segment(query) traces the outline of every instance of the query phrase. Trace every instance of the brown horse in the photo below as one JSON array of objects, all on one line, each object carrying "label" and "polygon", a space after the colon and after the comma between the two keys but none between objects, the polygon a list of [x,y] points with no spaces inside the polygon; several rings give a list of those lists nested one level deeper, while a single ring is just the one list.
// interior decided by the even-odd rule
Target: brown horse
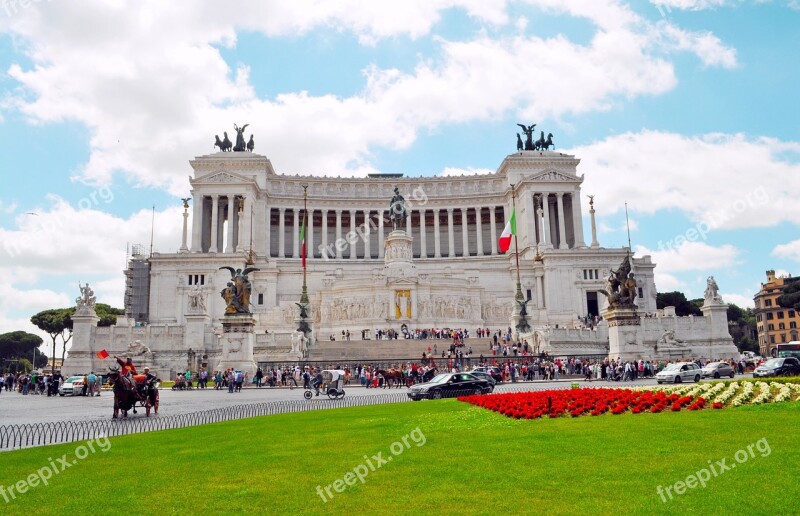
[{"label": "brown horse", "polygon": [[384,388],[394,386],[398,388],[403,385],[403,374],[401,370],[392,368],[388,370],[379,369],[374,372],[377,374],[383,376],[385,380],[384,384]]},{"label": "brown horse", "polygon": [[[111,368],[108,377],[108,381],[113,388],[114,396],[114,407],[113,418],[117,418],[121,410],[122,412],[122,417],[126,419],[128,411],[132,409],[135,415],[137,413],[136,408],[137,403],[141,403],[146,409],[146,414],[149,418],[150,411],[153,406],[151,403],[151,397],[145,389],[140,390],[135,379],[128,375],[122,375],[118,368]],[[145,377],[141,374],[142,384]]]}]

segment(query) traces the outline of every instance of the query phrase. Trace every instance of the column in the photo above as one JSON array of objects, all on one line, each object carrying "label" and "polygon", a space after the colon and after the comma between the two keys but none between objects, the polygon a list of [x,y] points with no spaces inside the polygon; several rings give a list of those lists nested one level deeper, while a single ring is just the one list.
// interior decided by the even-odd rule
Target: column
[{"label": "column", "polygon": [[293,243],[292,256],[294,258],[299,258],[299,244],[298,246],[299,238],[300,216],[300,210],[294,207],[293,212],[293,234],[292,239]]},{"label": "column", "polygon": [[379,209],[377,213],[378,219],[378,258],[383,260],[384,256],[384,250],[385,246],[384,235],[384,209]]},{"label": "column", "polygon": [[328,246],[328,210],[323,208],[322,213],[321,236],[321,241],[322,247],[321,256],[324,260],[324,258],[329,258],[330,256],[327,250]]},{"label": "column", "polygon": [[435,258],[441,258],[441,237],[440,232],[439,209],[433,209],[434,219],[434,232]]},{"label": "column", "polygon": [[462,222],[462,257],[470,257],[469,248],[468,229],[467,216],[468,208],[461,208]]},{"label": "column", "polygon": [[448,257],[455,257],[454,246],[454,239],[453,208],[447,208],[448,222]]},{"label": "column", "polygon": [[552,247],[551,235],[550,216],[549,193],[545,192],[542,195],[542,205],[544,217],[544,226],[545,230],[544,237],[544,247]]},{"label": "column", "polygon": [[420,218],[420,258],[427,258],[426,228],[425,226],[426,214],[426,209],[421,209],[423,210],[419,210]]},{"label": "column", "polygon": [[559,237],[559,249],[568,249],[568,244],[566,241],[566,235],[564,215],[563,201],[563,197],[564,193],[558,193],[557,196],[558,223]]},{"label": "column", "polygon": [[265,255],[267,258],[271,257],[271,207],[267,206],[265,209],[266,216],[265,219]]},{"label": "column", "polygon": [[498,255],[498,241],[497,237],[496,216],[496,206],[492,205],[494,206],[490,206],[490,233],[492,245],[492,250],[491,255]]},{"label": "column", "polygon": [[202,226],[203,228],[202,214],[203,196],[198,193],[193,196],[193,201],[192,236],[192,245],[191,252],[201,252]]},{"label": "column", "polygon": [[236,197],[232,195],[228,196],[227,209],[227,241],[225,251],[227,253],[234,253],[234,235],[236,208]]},{"label": "column", "polygon": [[279,212],[278,235],[279,241],[278,258],[285,258],[285,212],[286,208],[282,207],[279,208]]},{"label": "column", "polygon": [[314,210],[312,209],[308,211],[307,217],[306,240],[307,243],[306,248],[306,253],[307,257],[313,257],[314,255],[313,251],[314,247],[314,237],[313,230],[314,226],[313,224]]},{"label": "column", "polygon": [[351,209],[350,212],[350,225],[348,235],[349,242],[350,248],[350,257],[351,261],[356,259],[356,242],[357,242],[355,230],[356,226],[356,211]]},{"label": "column", "polygon": [[342,258],[342,249],[344,247],[339,244],[342,242],[342,225],[341,227],[342,219],[342,210],[338,209],[336,211],[336,239],[335,244],[336,256],[337,260]]},{"label": "column", "polygon": [[210,240],[209,253],[218,253],[218,237],[219,199],[219,195],[212,195],[212,206],[211,223]]},{"label": "column", "polygon": [[238,229],[237,234],[237,243],[236,248],[237,252],[249,251],[250,245],[250,236],[251,202],[250,196],[241,197],[239,206],[240,210],[237,210],[238,218],[237,225]]},{"label": "column", "polygon": [[364,241],[364,247],[365,251],[364,256],[365,259],[371,259],[371,242],[370,233],[371,229],[370,224],[370,210],[364,210],[364,223],[363,227]]},{"label": "column", "polygon": [[573,192],[570,195],[572,203],[574,236],[575,244],[575,248],[586,247],[583,231],[581,209],[580,196]]},{"label": "column", "polygon": [[475,210],[476,216],[476,224],[477,246],[477,256],[483,256],[484,254],[483,248],[482,227],[482,207],[478,206]]},{"label": "column", "polygon": [[537,220],[535,207],[534,204],[533,193],[529,191],[523,191],[525,196],[525,204],[527,217],[526,232],[528,234],[527,245],[533,247],[536,243],[536,227],[535,225]]},{"label": "column", "polygon": [[536,276],[537,303],[538,308],[542,309],[545,308],[544,286],[543,277],[543,271],[538,271],[537,269]]}]

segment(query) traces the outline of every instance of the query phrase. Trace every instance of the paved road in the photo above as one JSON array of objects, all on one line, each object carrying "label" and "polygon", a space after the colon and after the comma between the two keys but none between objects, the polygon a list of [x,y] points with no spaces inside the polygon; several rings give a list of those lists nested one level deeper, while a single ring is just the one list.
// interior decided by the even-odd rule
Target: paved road
[{"label": "paved road", "polygon": [[[82,421],[111,418],[112,412],[112,394],[106,390],[98,397],[50,397],[38,395],[22,395],[15,392],[4,391],[0,396],[0,425],[27,424],[71,420]],[[231,394],[226,391],[216,391],[212,388],[203,390],[195,389],[191,391],[174,391],[165,388],[160,391],[160,414],[177,414],[197,412],[210,409],[233,405],[285,400],[298,400],[302,398],[303,389],[274,388],[246,388],[240,393]],[[502,392],[569,388],[575,380],[543,381],[499,385],[495,392]],[[373,396],[395,392],[406,392],[406,388],[396,389],[366,389],[359,386],[345,387],[347,396]],[[577,382],[591,386],[613,386],[618,387],[638,385],[654,385],[656,380],[648,379],[634,382],[614,383],[596,381],[592,382]],[[315,398],[311,403],[320,402]]]}]

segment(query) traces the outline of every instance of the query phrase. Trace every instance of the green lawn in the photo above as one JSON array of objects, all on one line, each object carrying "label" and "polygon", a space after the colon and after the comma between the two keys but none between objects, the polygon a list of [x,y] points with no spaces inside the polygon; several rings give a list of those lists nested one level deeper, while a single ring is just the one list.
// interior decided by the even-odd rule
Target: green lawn
[{"label": "green lawn", "polygon": [[[454,400],[445,400],[271,416],[185,429],[112,438],[108,452],[96,452],[49,480],[49,486],[39,485],[5,504],[8,513],[66,514],[90,511],[144,510],[158,514],[270,513],[436,514],[601,513],[725,513],[784,514],[796,512],[800,491],[796,477],[800,462],[800,403],[790,403],[689,412],[532,420],[515,420]],[[78,443],[1,453],[0,484],[8,487],[66,453],[71,462]],[[765,438],[771,452],[763,458],[757,449],[753,458],[664,504],[656,491],[658,485],[666,487],[723,458],[733,465],[735,452]],[[418,428],[406,441],[402,452],[352,486],[333,483],[338,479],[355,480],[346,473],[369,467],[364,456],[392,456],[391,445]],[[331,484],[332,499],[324,503],[316,490]]]}]

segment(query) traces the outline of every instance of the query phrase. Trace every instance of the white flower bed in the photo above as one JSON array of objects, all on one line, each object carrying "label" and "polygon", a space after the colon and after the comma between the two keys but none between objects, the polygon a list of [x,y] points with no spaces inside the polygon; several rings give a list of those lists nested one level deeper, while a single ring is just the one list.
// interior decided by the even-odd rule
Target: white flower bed
[{"label": "white flower bed", "polygon": [[759,394],[751,401],[751,404],[761,404],[769,401],[771,397],[771,391],[770,387],[767,383],[763,382],[756,382],[756,386],[757,386],[759,390]]},{"label": "white flower bed", "polygon": [[773,401],[777,403],[791,400],[792,394],[792,387],[796,387],[800,388],[800,385],[794,384],[780,384],[773,381],[770,385],[771,387],[779,390],[775,397]]},{"label": "white flower bed", "polygon": [[741,393],[734,398],[731,403],[732,406],[740,406],[747,403],[752,397],[754,393],[754,388],[753,383],[747,382],[743,385]]},{"label": "white flower bed", "polygon": [[713,401],[713,403],[720,403],[725,404],[736,392],[740,386],[738,382],[731,382],[726,390],[717,396]]}]

